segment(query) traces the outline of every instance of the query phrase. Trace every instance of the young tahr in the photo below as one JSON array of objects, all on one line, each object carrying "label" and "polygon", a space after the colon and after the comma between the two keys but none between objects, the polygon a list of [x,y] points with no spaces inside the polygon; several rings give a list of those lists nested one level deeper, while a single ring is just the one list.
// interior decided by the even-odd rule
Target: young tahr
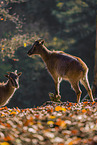
[{"label": "young tahr", "polygon": [[9,78],[8,79],[6,83],[1,83],[0,86],[0,107],[6,105],[12,97],[17,89],[19,88],[19,75],[20,77],[22,73],[20,71],[18,74],[16,69],[15,72],[8,72],[8,76],[6,73],[5,77]]}]

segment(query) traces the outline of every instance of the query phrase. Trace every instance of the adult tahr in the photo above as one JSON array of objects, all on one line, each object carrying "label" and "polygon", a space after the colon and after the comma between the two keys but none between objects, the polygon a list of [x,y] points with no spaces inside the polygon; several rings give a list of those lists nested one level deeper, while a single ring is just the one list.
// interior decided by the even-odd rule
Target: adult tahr
[{"label": "adult tahr", "polygon": [[54,81],[55,85],[55,97],[56,97],[60,96],[59,87],[60,87],[60,83],[62,80],[66,80],[69,81],[72,87],[76,93],[77,97],[77,101],[79,104],[80,100],[81,94],[82,93],[79,86],[79,82],[81,82],[86,89],[90,97],[91,101],[94,101],[91,89],[89,84],[88,77],[88,68],[87,66],[79,57],[73,56],[69,54],[65,53],[61,51],[51,51],[47,49],[44,45],[44,40],[40,39],[37,39],[32,46],[32,47],[27,53],[30,57],[34,55],[40,55],[46,65],[47,68],[49,73],[50,73]]}]

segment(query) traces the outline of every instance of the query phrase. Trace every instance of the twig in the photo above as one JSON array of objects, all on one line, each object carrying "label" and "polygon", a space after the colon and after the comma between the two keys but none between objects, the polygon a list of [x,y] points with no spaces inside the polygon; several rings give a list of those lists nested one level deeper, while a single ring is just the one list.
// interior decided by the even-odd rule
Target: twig
[{"label": "twig", "polygon": [[87,98],[88,94],[84,95],[86,96],[80,101],[82,102]]}]

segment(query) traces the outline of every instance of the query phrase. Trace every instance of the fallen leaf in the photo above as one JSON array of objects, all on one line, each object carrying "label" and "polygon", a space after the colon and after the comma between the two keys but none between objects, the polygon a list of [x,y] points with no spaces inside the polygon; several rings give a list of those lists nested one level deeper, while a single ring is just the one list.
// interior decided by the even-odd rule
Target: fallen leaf
[{"label": "fallen leaf", "polygon": [[8,141],[12,140],[10,136],[6,136],[4,139],[4,141]]},{"label": "fallen leaf", "polygon": [[49,116],[50,119],[55,119],[57,117],[55,116]]},{"label": "fallen leaf", "polygon": [[72,130],[71,133],[75,135],[79,134],[78,133],[78,130],[74,129],[76,130]]},{"label": "fallen leaf", "polygon": [[56,106],[58,107],[55,107],[55,111],[62,111],[60,110],[65,111],[66,111],[66,109],[60,106]]},{"label": "fallen leaf", "polygon": [[50,125],[55,123],[52,121],[48,121],[47,124]]},{"label": "fallen leaf", "polygon": [[63,119],[62,121],[59,117],[59,120],[58,118],[55,124],[61,127],[65,127],[66,125],[66,123]]},{"label": "fallen leaf", "polygon": [[10,113],[10,115],[14,115],[18,113],[16,112],[14,112],[14,111]]},{"label": "fallen leaf", "polygon": [[62,107],[58,106],[56,108],[55,106],[55,111],[59,111],[62,110]]},{"label": "fallen leaf", "polygon": [[82,113],[86,113],[87,112],[84,108],[82,111]]},{"label": "fallen leaf", "polygon": [[0,142],[0,145],[11,145],[7,142]]},{"label": "fallen leaf", "polygon": [[81,138],[78,138],[74,139],[70,142],[69,143],[68,145],[78,145],[81,140]]}]

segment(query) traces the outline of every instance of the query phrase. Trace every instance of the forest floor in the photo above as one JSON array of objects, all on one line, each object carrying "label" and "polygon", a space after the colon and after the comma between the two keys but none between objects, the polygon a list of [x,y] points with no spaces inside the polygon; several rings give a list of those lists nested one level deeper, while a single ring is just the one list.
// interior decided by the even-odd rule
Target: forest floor
[{"label": "forest floor", "polygon": [[0,145],[97,145],[97,102],[84,102],[79,104],[75,103],[67,102],[60,103],[48,102],[46,103],[45,103],[41,106],[36,108],[32,108],[20,109],[18,107],[14,108],[10,108],[4,107],[0,108]]}]

